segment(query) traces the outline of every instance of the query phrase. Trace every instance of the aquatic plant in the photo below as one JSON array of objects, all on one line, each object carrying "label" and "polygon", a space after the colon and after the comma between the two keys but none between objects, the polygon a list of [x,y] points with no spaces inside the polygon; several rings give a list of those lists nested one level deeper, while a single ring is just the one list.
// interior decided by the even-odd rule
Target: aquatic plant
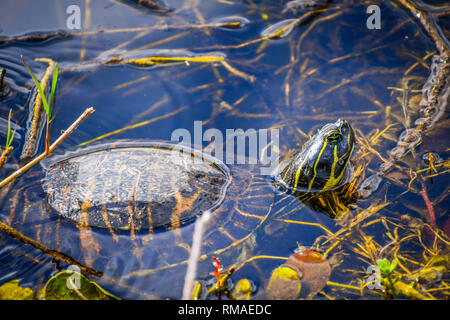
[{"label": "aquatic plant", "polygon": [[382,283],[384,283],[385,289],[385,293],[387,297],[391,298],[393,297],[394,285],[394,284],[402,277],[398,276],[394,278],[393,279],[392,274],[396,267],[398,263],[398,259],[394,258],[391,263],[388,259],[384,258],[377,261],[377,264],[380,269],[380,271],[382,278]]},{"label": "aquatic plant", "polygon": [[41,84],[32,71],[21,55],[22,62],[30,74],[34,81],[39,93],[43,103],[47,117],[46,120],[46,136],[45,141],[46,149],[46,153],[50,153],[50,124],[52,120],[52,114],[53,102],[57,84],[58,74],[58,65],[56,62],[53,74],[52,85],[51,89],[49,102],[48,103],[41,85]]},{"label": "aquatic plant", "polygon": [[0,149],[1,154],[0,157],[0,169],[5,164],[7,160],[7,156],[12,152],[13,148],[11,145],[16,131],[16,127],[12,133],[11,128],[11,115],[12,111],[11,108],[9,113],[8,120],[8,125],[6,142],[3,151]]}]

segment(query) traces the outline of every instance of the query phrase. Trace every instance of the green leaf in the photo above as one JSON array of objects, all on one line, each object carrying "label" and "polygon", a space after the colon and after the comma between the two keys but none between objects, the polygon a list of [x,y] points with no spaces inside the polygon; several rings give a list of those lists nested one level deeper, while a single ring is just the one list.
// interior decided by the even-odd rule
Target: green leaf
[{"label": "green leaf", "polygon": [[[53,105],[54,96],[56,89],[58,74],[58,64],[56,63],[53,75],[51,92],[49,104],[49,113],[51,116]],[[48,119],[50,119],[50,116],[48,116]]]},{"label": "green leaf", "polygon": [[6,147],[5,149],[11,146],[12,142],[14,138],[17,127],[15,127],[13,133],[11,134],[11,116],[12,109],[10,109],[8,120],[8,132],[7,136]]},{"label": "green leaf", "polygon": [[384,272],[389,269],[388,265],[388,261],[385,257],[383,260],[378,260],[377,263],[380,268],[381,271]]},{"label": "green leaf", "polygon": [[15,131],[14,129],[14,132],[11,137],[11,114],[12,110],[11,108],[9,113],[8,120],[8,125],[7,136],[5,150],[11,145],[13,137],[14,137]]},{"label": "green leaf", "polygon": [[119,300],[117,297],[107,292],[94,282],[90,280],[80,273],[70,270],[65,270],[50,278],[41,292],[41,297],[46,300]]},{"label": "green leaf", "polygon": [[8,127],[7,134],[6,145],[5,149],[7,149],[9,147],[10,143],[11,129],[10,121],[11,117],[11,113],[12,109],[11,108],[9,113],[8,120]]},{"label": "green leaf", "polygon": [[51,115],[49,106],[46,99],[42,88],[40,83],[25,61],[22,55],[21,58],[24,65],[32,77],[39,92],[45,109],[47,114],[47,116],[49,119]]},{"label": "green leaf", "polygon": [[390,272],[394,272],[393,271],[396,267],[398,263],[398,259],[396,257],[391,263],[390,268]]}]

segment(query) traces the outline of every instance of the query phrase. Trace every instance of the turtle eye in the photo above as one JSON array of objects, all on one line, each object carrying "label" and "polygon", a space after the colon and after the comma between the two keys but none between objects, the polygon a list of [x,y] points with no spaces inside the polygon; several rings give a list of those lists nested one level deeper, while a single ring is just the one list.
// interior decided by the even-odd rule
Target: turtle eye
[{"label": "turtle eye", "polygon": [[340,141],[342,137],[342,136],[339,132],[335,132],[331,134],[327,137],[327,140],[328,142],[334,144],[332,143],[336,143]]}]

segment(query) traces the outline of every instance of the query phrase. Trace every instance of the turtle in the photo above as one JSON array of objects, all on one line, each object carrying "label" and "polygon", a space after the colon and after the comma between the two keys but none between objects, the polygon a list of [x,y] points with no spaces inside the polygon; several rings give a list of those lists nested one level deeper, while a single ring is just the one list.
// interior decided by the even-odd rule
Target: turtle
[{"label": "turtle", "polygon": [[[179,298],[189,256],[196,218],[209,211],[211,216],[204,228],[198,277],[208,276],[211,263],[201,264],[211,255],[225,257],[224,253],[234,248],[237,254],[245,254],[240,245],[254,241],[254,233],[272,217],[280,214],[274,207],[274,196],[277,191],[287,196],[293,194],[300,200],[305,200],[314,195],[338,188],[350,180],[350,159],[355,143],[354,133],[348,121],[340,119],[322,128],[289,159],[282,161],[271,177],[261,176],[257,164],[226,165],[219,159],[178,143],[155,141],[117,141],[79,149],[50,157],[43,165],[42,191],[28,197],[24,214],[20,218],[12,212],[9,218],[20,231],[44,244],[102,272],[98,282],[119,297],[136,298],[147,298],[156,293],[158,297]],[[233,255],[229,255],[228,265],[233,263]]]}]

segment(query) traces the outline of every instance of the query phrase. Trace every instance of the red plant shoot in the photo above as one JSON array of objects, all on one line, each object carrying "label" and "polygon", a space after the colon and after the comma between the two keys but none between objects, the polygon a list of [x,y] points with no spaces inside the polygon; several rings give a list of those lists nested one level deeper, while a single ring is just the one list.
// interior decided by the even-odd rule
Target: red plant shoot
[{"label": "red plant shoot", "polygon": [[216,295],[217,293],[219,300],[220,298],[221,280],[221,272],[223,269],[223,268],[220,263],[220,260],[214,256],[212,257],[213,261],[214,270],[214,274],[216,277],[216,288],[217,290]]},{"label": "red plant shoot", "polygon": [[221,265],[220,264],[220,260],[214,256],[212,257],[213,261],[213,265],[215,269],[214,273],[217,279],[217,286],[219,289],[220,285],[220,277],[222,269],[223,269]]}]

